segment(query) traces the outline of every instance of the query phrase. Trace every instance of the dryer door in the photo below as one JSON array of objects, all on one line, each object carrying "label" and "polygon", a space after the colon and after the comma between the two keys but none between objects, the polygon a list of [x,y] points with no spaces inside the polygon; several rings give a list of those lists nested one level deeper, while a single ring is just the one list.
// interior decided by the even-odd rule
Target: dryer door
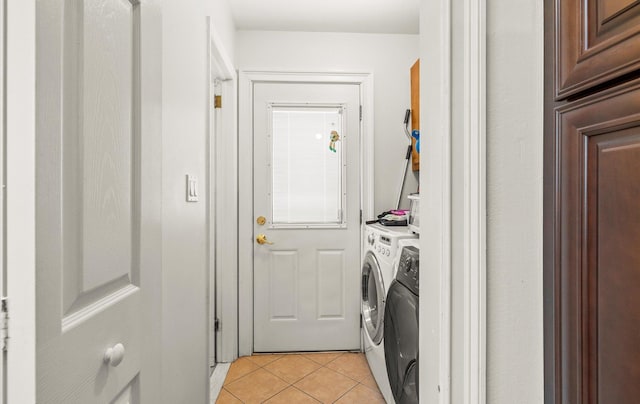
[{"label": "dryer door", "polygon": [[373,253],[370,250],[365,256],[363,263],[362,270],[361,290],[362,298],[362,308],[363,322],[367,333],[374,344],[379,345],[383,338],[384,300],[384,288],[382,276],[378,261]]},{"label": "dryer door", "polygon": [[418,366],[418,307],[419,297],[395,279],[389,289],[385,308],[384,331],[385,337],[384,346],[386,366],[390,384],[396,403],[401,404],[418,404],[417,382]]}]

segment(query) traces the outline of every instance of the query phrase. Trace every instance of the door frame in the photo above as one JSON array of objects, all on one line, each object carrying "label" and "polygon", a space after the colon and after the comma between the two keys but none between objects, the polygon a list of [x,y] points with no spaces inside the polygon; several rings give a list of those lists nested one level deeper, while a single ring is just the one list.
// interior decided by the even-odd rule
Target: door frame
[{"label": "door frame", "polygon": [[[208,352],[209,359],[214,353],[216,362],[231,362],[237,358],[237,296],[235,292],[237,283],[237,238],[238,196],[237,181],[237,112],[236,105],[237,75],[230,57],[214,25],[212,17],[207,17],[209,65],[207,83],[209,90],[206,102],[208,126],[207,179],[208,267],[208,298],[207,317],[209,334],[215,331],[215,353]],[[214,95],[221,95],[223,106],[217,113],[214,107]],[[214,316],[224,325],[216,332],[212,320]]]},{"label": "door frame", "polygon": [[6,139],[5,162],[6,194],[5,229],[7,237],[5,241],[6,290],[9,301],[10,318],[9,323],[9,343],[7,357],[6,391],[4,397],[0,397],[0,402],[36,402],[35,339],[36,334],[35,303],[35,141],[36,14],[35,0],[4,0],[5,10],[6,55],[5,66],[5,132]]},{"label": "door frame", "polygon": [[[453,7],[448,0],[440,0],[432,2],[422,1],[420,15],[420,37],[430,39],[420,42],[421,69],[421,108],[423,141],[422,162],[420,188],[430,191],[421,195],[422,226],[426,231],[421,232],[420,245],[421,266],[430,268],[421,282],[424,288],[420,302],[420,350],[423,354],[420,361],[420,381],[421,401],[445,404],[451,403],[452,378],[460,379],[458,384],[463,386],[463,403],[484,404],[486,400],[486,175],[486,0],[465,0],[460,7]],[[464,179],[462,200],[455,203],[452,193],[452,169],[453,153],[464,153],[464,163],[462,168]],[[463,250],[463,267],[454,269],[462,273],[462,284],[452,282],[452,254],[454,248]],[[452,69],[454,56],[462,58],[462,75]],[[463,300],[452,305],[452,289],[462,290]],[[452,219],[454,215],[463,216],[462,229],[453,228]],[[451,328],[453,316],[462,318],[463,330]],[[462,244],[454,246],[453,232],[462,231]],[[453,136],[462,138],[462,150],[454,149]],[[455,350],[462,361],[455,364],[457,371],[453,373],[452,359]],[[461,133],[454,132],[453,125],[454,120],[462,122]],[[454,92],[454,84],[462,89]],[[453,345],[455,339],[463,344]]]},{"label": "door frame", "polygon": [[[374,213],[373,151],[374,147],[373,128],[373,73],[284,72],[280,71],[240,71],[239,76],[239,102],[238,161],[242,162],[238,167],[239,212],[246,212],[238,217],[238,344],[239,357],[253,354],[253,214],[246,214],[253,211],[253,85],[257,83],[317,83],[352,84],[360,86],[360,97],[363,113],[360,123],[360,201],[363,217],[372,217]],[[361,236],[364,228],[361,223]]]}]

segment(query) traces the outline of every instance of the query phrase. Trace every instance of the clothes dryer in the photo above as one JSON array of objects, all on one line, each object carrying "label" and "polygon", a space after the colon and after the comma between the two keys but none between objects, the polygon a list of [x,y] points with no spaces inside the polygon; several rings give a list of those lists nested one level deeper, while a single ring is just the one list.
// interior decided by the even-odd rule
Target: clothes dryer
[{"label": "clothes dryer", "polygon": [[419,339],[419,240],[402,240],[400,244],[395,277],[388,290],[384,319],[384,332],[385,336],[384,347],[386,366],[389,383],[396,404],[419,404],[418,367]]},{"label": "clothes dryer", "polygon": [[361,275],[361,298],[364,346],[366,357],[373,375],[387,403],[393,403],[393,397],[388,378],[386,368],[384,348],[384,319],[386,295],[394,276],[394,263],[400,240],[413,239],[417,237],[404,226],[385,227],[379,224],[366,225],[365,232],[365,254],[363,260]]}]

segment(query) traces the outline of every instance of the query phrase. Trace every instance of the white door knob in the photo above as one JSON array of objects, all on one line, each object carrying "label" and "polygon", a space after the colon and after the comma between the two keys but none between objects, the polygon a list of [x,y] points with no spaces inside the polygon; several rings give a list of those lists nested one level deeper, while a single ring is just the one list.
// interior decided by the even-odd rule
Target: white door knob
[{"label": "white door knob", "polygon": [[122,343],[118,343],[112,347],[107,349],[104,356],[104,362],[114,367],[118,366],[122,361],[124,359],[125,349]]}]

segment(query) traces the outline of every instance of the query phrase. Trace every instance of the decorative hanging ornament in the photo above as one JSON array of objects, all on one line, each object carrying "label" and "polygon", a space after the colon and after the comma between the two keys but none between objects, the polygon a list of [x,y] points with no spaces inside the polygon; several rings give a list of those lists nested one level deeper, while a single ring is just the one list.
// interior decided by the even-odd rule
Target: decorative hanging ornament
[{"label": "decorative hanging ornament", "polygon": [[334,152],[335,154],[336,150],[335,146],[336,142],[340,141],[340,136],[337,131],[333,130],[330,135],[330,142],[329,149],[333,152]]}]

